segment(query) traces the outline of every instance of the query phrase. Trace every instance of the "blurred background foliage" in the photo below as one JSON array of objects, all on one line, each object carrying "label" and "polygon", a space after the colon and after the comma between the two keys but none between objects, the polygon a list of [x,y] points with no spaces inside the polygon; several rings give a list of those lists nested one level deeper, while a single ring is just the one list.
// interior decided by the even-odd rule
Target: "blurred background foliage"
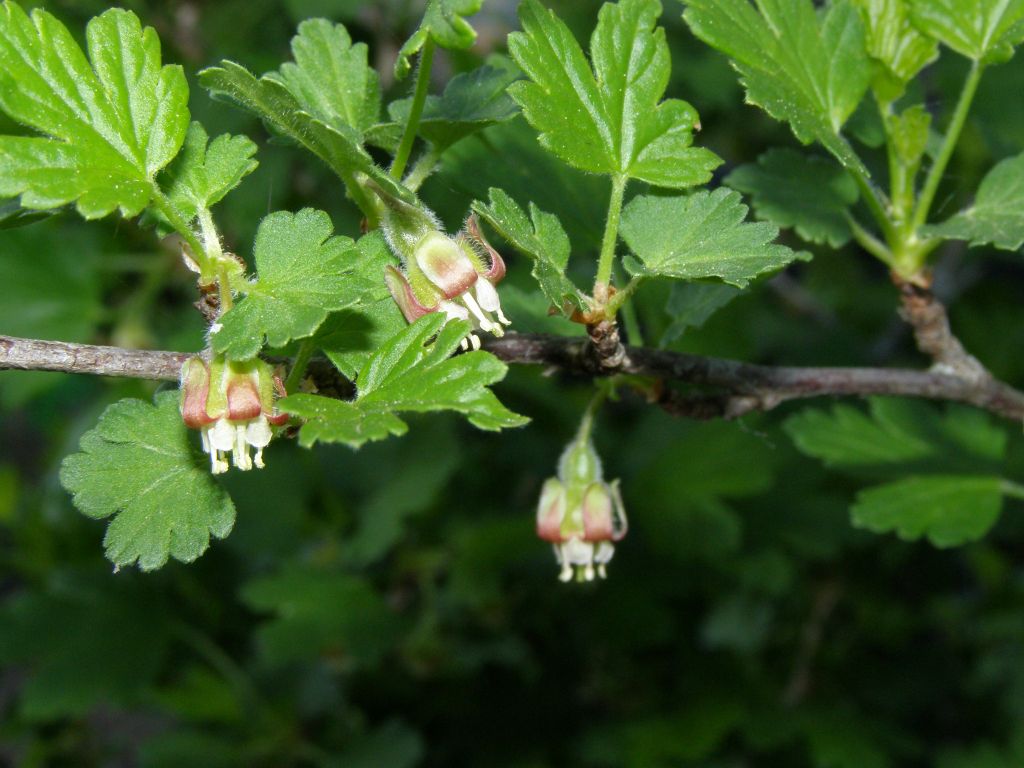
[{"label": "blurred background foliage", "polygon": [[[190,567],[173,562],[157,573],[113,572],[102,554],[103,525],[77,514],[56,481],[57,466],[106,405],[124,396],[150,397],[154,385],[37,373],[0,373],[0,764],[14,766],[335,766],[345,768],[606,766],[740,768],[1020,767],[1024,759],[1024,520],[1015,501],[985,540],[951,551],[852,528],[847,507],[869,478],[831,472],[796,451],[780,424],[805,404],[727,424],[678,421],[628,395],[602,412],[596,438],[610,478],[620,477],[632,528],[603,583],[561,586],[552,554],[533,534],[534,504],[587,400],[590,384],[519,368],[497,389],[505,403],[534,419],[528,428],[498,435],[478,433],[457,418],[416,418],[409,436],[353,451],[274,442],[266,470],[226,478],[240,513],[233,533]],[[191,108],[211,132],[244,132],[260,143],[260,168],[219,210],[227,241],[237,253],[249,253],[257,222],[268,211],[314,206],[330,211],[339,232],[356,234],[359,222],[332,176],[302,152],[270,142],[259,124],[199,91],[193,76],[202,67],[230,57],[259,73],[279,66],[298,21],[320,15],[342,22],[369,46],[392,98],[406,95],[410,85],[390,82],[391,63],[422,9],[408,0],[125,0],[162,37],[166,59],[183,63],[193,83]],[[0,333],[182,351],[201,348],[202,324],[176,250],[128,220],[87,225],[68,215],[0,233]],[[686,351],[789,364],[922,364],[895,312],[897,296],[882,266],[849,246],[839,252],[815,248],[815,258],[740,295],[699,328],[670,327],[665,302],[687,300],[652,284],[637,302],[647,338]],[[515,120],[455,146],[423,193],[452,229],[492,184],[559,215],[573,240],[575,265],[590,278],[607,200],[605,181],[566,170],[542,154],[526,124]],[[950,245],[938,262],[937,285],[967,346],[1001,378],[1024,384],[1020,255]],[[664,14],[675,69],[668,95],[689,99],[701,113],[702,141],[727,160],[721,176],[772,146],[794,146],[789,130],[744,103],[732,70],[685,31],[676,2]],[[994,160],[1024,150],[1024,56],[988,72],[935,216],[958,209]],[[513,0],[489,0],[475,20],[479,42],[467,55],[441,55],[434,85],[500,51],[516,20]],[[519,330],[567,332],[567,325],[546,318],[523,265],[513,258],[504,301]],[[923,79],[928,107],[945,115],[962,79],[964,62],[944,55]],[[77,32],[109,4],[95,0],[56,0],[44,4]],[[552,2],[581,38],[589,35],[598,5],[590,0]],[[1005,476],[1024,478],[1024,438],[1014,425],[999,425],[1009,436]]]}]

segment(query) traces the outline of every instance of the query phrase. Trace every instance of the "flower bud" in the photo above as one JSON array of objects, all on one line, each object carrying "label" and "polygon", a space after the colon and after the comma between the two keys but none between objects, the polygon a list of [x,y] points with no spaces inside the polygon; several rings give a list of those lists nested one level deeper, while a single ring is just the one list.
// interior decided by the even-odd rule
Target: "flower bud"
[{"label": "flower bud", "polygon": [[559,578],[567,582],[575,576],[579,580],[592,581],[596,575],[606,577],[606,565],[614,554],[614,542],[620,541],[627,533],[627,523],[617,480],[609,484],[604,482],[601,463],[588,434],[581,434],[568,445],[560,460],[557,477],[548,479],[543,486],[537,510],[537,533],[540,538],[552,542],[561,571]]},{"label": "flower bud", "polygon": [[[495,285],[505,275],[505,266],[501,257],[485,239],[475,217],[471,216],[463,229],[454,237],[445,234],[433,213],[424,207],[412,205],[393,197],[379,187],[372,186],[384,204],[382,227],[390,248],[402,260],[401,270],[391,266],[385,268],[385,282],[409,323],[431,312],[442,312],[449,318],[469,321],[474,329],[501,337],[510,321],[503,314]],[[479,348],[479,338],[473,333],[463,343],[463,348]]]},{"label": "flower bud", "polygon": [[[212,474],[226,472],[229,466],[225,455],[230,452],[235,467],[244,470],[263,466],[262,451],[273,437],[271,426],[280,426],[288,420],[287,414],[279,414],[274,407],[275,392],[284,395],[283,386],[268,364],[258,359],[234,363],[217,356],[210,364],[196,355],[183,364],[181,379],[181,414],[187,427],[200,430],[203,450],[210,455]],[[250,448],[255,448],[255,456],[250,456]]]}]

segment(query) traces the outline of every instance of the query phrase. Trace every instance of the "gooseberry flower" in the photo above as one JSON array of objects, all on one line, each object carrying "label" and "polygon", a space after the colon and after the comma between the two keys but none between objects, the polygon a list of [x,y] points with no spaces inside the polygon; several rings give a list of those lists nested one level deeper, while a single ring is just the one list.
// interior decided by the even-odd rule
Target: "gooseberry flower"
[{"label": "gooseberry flower", "polygon": [[[284,395],[283,386],[268,364],[258,359],[236,362],[217,357],[209,364],[198,356],[186,360],[181,373],[181,413],[186,426],[200,431],[203,450],[210,455],[212,474],[224,473],[230,468],[225,455],[230,452],[234,466],[242,470],[264,467],[262,452],[272,439],[272,426],[280,426],[288,420],[288,415],[278,413],[274,406],[275,389],[278,395]],[[250,456],[250,448],[255,448],[255,456]]]},{"label": "gooseberry flower", "polygon": [[[482,331],[501,337],[510,320],[503,314],[495,285],[505,276],[504,260],[483,236],[475,215],[468,218],[463,229],[453,237],[443,232],[435,215],[421,205],[408,204],[378,189],[377,193],[385,203],[382,228],[392,251],[401,259],[401,269],[389,265],[385,270],[385,281],[394,298],[409,323],[431,312],[442,312],[449,318],[469,321],[474,331]],[[479,336],[472,332],[462,343],[463,348],[480,348]]]},{"label": "gooseberry flower", "polygon": [[614,544],[626,535],[628,526],[617,480],[609,484],[604,482],[600,459],[589,436],[589,423],[585,422],[586,428],[568,445],[559,462],[557,477],[549,478],[543,486],[537,510],[537,535],[553,544],[557,561],[561,567],[559,578],[566,583],[575,576],[578,581],[592,581],[596,575],[605,578],[607,565],[614,553]]}]

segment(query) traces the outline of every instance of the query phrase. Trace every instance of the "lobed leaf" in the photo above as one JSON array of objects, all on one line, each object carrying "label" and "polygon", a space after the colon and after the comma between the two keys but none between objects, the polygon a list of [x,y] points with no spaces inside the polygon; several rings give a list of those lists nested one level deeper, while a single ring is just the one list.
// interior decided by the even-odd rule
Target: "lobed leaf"
[{"label": "lobed leaf", "polygon": [[866,27],[866,52],[881,66],[872,81],[875,90],[883,100],[891,102],[903,94],[908,83],[926,66],[938,57],[938,46],[934,39],[920,32],[911,21],[911,12],[910,0],[852,0],[860,10]]},{"label": "lobed leaf", "polygon": [[957,460],[961,462],[980,460],[989,464],[1000,461],[1004,455],[1007,439],[1005,431],[994,424],[984,413],[965,407],[950,407],[943,413],[925,404],[903,399],[875,397],[870,399],[868,413],[849,405],[836,405],[830,410],[807,409],[785,421],[785,429],[802,453],[821,459],[829,466],[859,466],[929,460]]},{"label": "lobed leaf", "polygon": [[1001,161],[982,179],[974,205],[955,215],[943,223],[924,227],[922,232],[931,236],[969,241],[972,246],[991,244],[998,248],[1014,251],[1019,250],[1024,243],[1024,153]]},{"label": "lobed leaf", "polygon": [[343,401],[307,394],[292,395],[278,402],[281,409],[305,420],[299,435],[300,445],[309,446],[317,442],[341,442],[357,448],[367,442],[405,433],[408,428],[397,413],[451,410],[463,413],[478,429],[495,430],[524,425],[527,420],[504,407],[487,386],[503,379],[508,367],[488,352],[476,351],[451,357],[470,328],[464,321],[445,324],[445,317],[434,312],[406,328],[379,348],[363,367],[357,379],[358,395],[354,401]]},{"label": "lobed leaf", "polygon": [[570,307],[583,308],[583,299],[575,284],[566,276],[565,271],[570,253],[570,241],[557,217],[541,210],[531,201],[529,218],[511,197],[500,189],[489,188],[489,205],[476,201],[472,205],[473,210],[492,225],[510,244],[533,261],[532,273],[545,295],[552,305],[560,309]]},{"label": "lobed leaf", "polygon": [[100,218],[118,209],[125,216],[135,216],[147,206],[155,190],[154,176],[175,157],[184,140],[189,121],[187,84],[180,66],[161,66],[159,39],[152,27],[143,29],[137,17],[129,11],[111,9],[90,21],[86,30],[88,58],[66,28],[52,15],[38,8],[29,16],[16,4],[9,0],[0,7],[0,109],[14,120],[38,132],[41,136],[0,136],[0,197],[20,195],[24,208],[47,209],[73,203],[84,218]]},{"label": "lobed leaf", "polygon": [[724,282],[743,288],[756,276],[785,266],[801,255],[785,246],[772,243],[779,230],[769,223],[748,223],[744,221],[748,210],[737,192],[722,188],[711,192],[703,191],[687,196],[637,196],[624,208],[619,232],[637,258],[626,260],[626,267],[633,275],[656,276],[684,279],[720,278]]},{"label": "lobed leaf", "polygon": [[679,99],[662,100],[670,75],[670,56],[663,29],[654,27],[662,8],[658,0],[623,0],[602,5],[590,46],[591,64],[568,28],[552,11],[546,9],[536,0],[526,0],[518,8],[523,31],[509,35],[509,51],[530,79],[512,84],[509,91],[532,126],[540,132],[540,144],[566,163],[585,171],[639,179],[658,186],[681,188],[706,183],[721,160],[712,151],[691,146],[693,130],[700,128],[697,112],[691,105]]},{"label": "lobed leaf", "polygon": [[378,74],[368,63],[368,49],[364,43],[353,44],[346,28],[341,24],[333,24],[325,19],[311,19],[302,22],[291,42],[294,61],[283,64],[278,73],[269,73],[269,77],[278,81],[288,89],[307,113],[337,130],[347,126],[362,134],[378,121],[381,104],[381,94]]},{"label": "lobed leaf", "polygon": [[665,310],[672,320],[662,334],[658,346],[665,346],[681,338],[688,328],[699,328],[716,312],[725,306],[740,294],[741,290],[731,285],[713,282],[679,282],[672,284]]},{"label": "lobed leaf", "polygon": [[256,146],[248,137],[223,134],[210,142],[207,134],[201,123],[193,122],[189,128],[182,151],[165,172],[167,196],[179,211],[189,219],[194,218],[200,211],[207,210],[220,201],[233,189],[238,186],[243,178],[256,169],[258,163],[253,157],[256,152]]},{"label": "lobed leaf", "polygon": [[177,391],[158,393],[153,404],[134,399],[121,400],[107,408],[96,427],[81,438],[81,451],[64,458],[60,474],[61,483],[73,496],[74,504],[86,515],[98,519],[113,517],[104,539],[107,557],[118,567],[137,563],[142,570],[154,570],[164,565],[170,556],[185,563],[195,560],[208,548],[210,535],[223,539],[232,529],[236,511],[226,492],[214,481],[207,468],[205,458],[194,447],[180,415]]},{"label": "lobed leaf", "polygon": [[1024,0],[910,0],[913,23],[925,33],[966,57],[982,62],[1001,62],[1009,60],[1013,55],[1014,47],[1024,40]]},{"label": "lobed leaf", "polygon": [[999,477],[934,475],[923,477],[912,477],[868,489],[860,493],[851,511],[854,524],[877,533],[896,532],[902,539],[915,540],[925,537],[937,547],[959,546],[982,538],[997,521],[1002,507],[1001,481]]},{"label": "lobed leaf", "polygon": [[316,331],[331,311],[344,309],[354,304],[375,287],[374,280],[360,274],[356,269],[362,253],[360,247],[347,237],[332,237],[333,226],[327,213],[308,208],[295,213],[277,212],[265,217],[258,228],[254,248],[257,279],[244,287],[245,298],[221,316],[219,329],[211,335],[212,348],[232,359],[247,359],[256,355],[265,343],[278,347],[292,340],[308,337]]},{"label": "lobed leaf", "polygon": [[[441,96],[427,96],[417,132],[438,151],[443,151],[463,138],[492,125],[512,119],[519,114],[519,108],[508,94],[508,86],[521,76],[515,69],[484,66],[470,72],[457,75],[448,82]],[[402,127],[408,120],[412,98],[392,102],[387,109],[392,122],[376,126],[368,138],[378,145],[393,149],[399,144]]]},{"label": "lobed leaf", "polygon": [[223,61],[219,67],[208,68],[200,73],[199,81],[214,97],[223,98],[260,117],[272,132],[287,138],[306,148],[321,159],[346,183],[351,182],[355,173],[363,173],[393,195],[411,203],[415,198],[406,188],[392,179],[387,173],[377,166],[362,145],[362,137],[356,129],[344,124],[329,125],[309,112],[274,72],[259,79],[235,62]]},{"label": "lobed leaf", "polygon": [[847,0],[838,0],[819,16],[811,0],[758,0],[755,8],[748,0],[686,0],[684,18],[697,37],[729,56],[742,79],[749,102],[762,108],[774,117],[788,122],[797,138],[805,144],[817,140],[848,168],[867,174],[867,170],[841,133],[841,128],[857,107],[870,83],[870,62],[866,54],[864,25],[856,8]]},{"label": "lobed leaf", "polygon": [[725,180],[726,184],[749,195],[757,218],[772,222],[780,227],[793,228],[802,239],[814,243],[826,243],[838,249],[852,238],[846,214],[859,197],[856,183],[842,168],[827,160],[788,149],[771,149],[760,156],[756,164],[746,164],[733,171]]}]

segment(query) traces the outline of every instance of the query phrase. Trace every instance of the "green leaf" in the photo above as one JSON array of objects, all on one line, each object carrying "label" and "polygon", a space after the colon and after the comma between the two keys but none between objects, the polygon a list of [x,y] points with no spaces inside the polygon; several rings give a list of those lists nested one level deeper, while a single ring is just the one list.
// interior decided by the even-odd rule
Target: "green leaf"
[{"label": "green leaf", "polygon": [[884,101],[891,102],[904,93],[907,83],[939,55],[936,40],[924,35],[911,23],[910,6],[908,0],[853,0],[854,4],[860,8],[866,28],[866,52],[879,63],[880,67],[873,82],[876,91]]},{"label": "green leaf", "polygon": [[843,169],[828,160],[787,149],[771,149],[760,156],[756,164],[743,165],[732,172],[725,180],[726,184],[749,195],[757,218],[771,222],[780,227],[793,228],[804,240],[815,243],[827,243],[836,249],[849,241],[852,234],[845,214],[858,198],[858,190],[855,182]]},{"label": "green leaf", "polygon": [[471,208],[495,228],[510,244],[533,261],[532,273],[548,300],[557,308],[583,308],[583,300],[578,289],[564,273],[570,253],[570,241],[557,217],[541,210],[531,202],[529,218],[510,196],[500,189],[489,188],[489,205],[476,201]]},{"label": "green leaf", "polygon": [[[442,96],[427,96],[418,128],[418,134],[441,152],[465,137],[494,124],[512,119],[519,113],[519,108],[508,94],[508,86],[522,76],[513,69],[484,66],[470,72],[458,75],[448,82]],[[413,99],[409,98],[393,102],[387,108],[393,122],[375,127],[377,143],[386,146],[398,144],[402,128],[407,122]]]},{"label": "green leaf", "polygon": [[362,134],[377,122],[380,113],[381,99],[379,76],[368,64],[368,49],[364,43],[353,44],[345,27],[341,24],[333,24],[325,19],[311,19],[301,23],[291,45],[294,61],[283,64],[278,73],[271,73],[268,77],[278,80],[290,91],[305,111],[327,125],[339,130],[347,126]]},{"label": "green leaf", "polygon": [[846,0],[834,2],[826,13],[818,14],[811,0],[763,0],[755,7],[747,0],[687,0],[684,18],[696,36],[730,57],[746,88],[748,101],[764,109],[775,118],[789,122],[797,138],[805,144],[817,140],[847,167],[866,174],[867,170],[839,131],[860,102],[869,84],[870,62],[865,51],[864,26],[857,10]]},{"label": "green leaf", "polygon": [[1001,161],[982,180],[974,205],[940,224],[924,227],[923,231],[930,236],[965,240],[976,246],[990,244],[1002,249],[1014,251],[1020,249],[1024,241],[1024,153]]},{"label": "green leaf", "polygon": [[826,465],[851,467],[950,458],[963,462],[972,458],[991,463],[1001,461],[1005,453],[1007,438],[1006,432],[994,423],[981,411],[952,405],[943,412],[929,405],[905,399],[876,397],[869,400],[869,413],[845,404],[836,405],[830,410],[807,409],[785,421],[785,430],[803,453],[823,460]]},{"label": "green leaf", "polygon": [[365,579],[357,576],[311,570],[293,569],[251,580],[242,588],[242,599],[253,610],[273,613],[277,616],[257,630],[261,651],[272,664],[280,664],[314,659],[327,654],[354,657],[357,661],[373,663],[399,636],[400,625],[395,613]]},{"label": "green leaf", "polygon": [[210,535],[223,539],[232,529],[236,511],[228,495],[211,477],[204,457],[195,448],[180,415],[177,391],[158,393],[154,405],[135,399],[125,399],[108,407],[96,427],[81,438],[81,451],[64,458],[60,474],[61,484],[72,494],[75,505],[87,516],[99,519],[114,516],[103,539],[107,556],[118,568],[137,562],[142,570],[154,570],[164,565],[170,556],[185,563],[195,560],[208,548]]},{"label": "green leaf", "polygon": [[7,200],[0,200],[0,230],[17,228],[46,218],[53,215],[54,211],[34,211],[24,208],[16,198]]},{"label": "green leaf", "polygon": [[851,511],[854,524],[877,533],[895,531],[902,539],[915,540],[925,537],[937,547],[953,547],[977,540],[984,536],[997,521],[1002,505],[1001,481],[998,477],[937,475],[908,478],[862,491]]},{"label": "green leaf", "polygon": [[35,209],[53,208],[73,202],[84,218],[100,218],[119,208],[124,216],[134,216],[147,206],[155,190],[154,176],[175,157],[183,142],[188,125],[188,87],[180,66],[160,66],[160,43],[153,28],[142,28],[135,14],[114,8],[89,21],[86,32],[89,60],[69,32],[54,16],[37,8],[30,19],[20,7],[9,0],[0,7],[0,109],[16,121],[39,132],[42,136],[0,136],[0,197],[21,195],[22,206]]},{"label": "green leaf", "polygon": [[409,191],[377,166],[363,147],[360,134],[351,126],[340,124],[331,126],[312,115],[275,73],[258,78],[239,65],[230,61],[222,61],[221,66],[203,70],[199,76],[200,83],[216,97],[223,98],[260,117],[271,131],[288,138],[309,150],[323,161],[347,184],[353,183],[353,174],[364,173],[394,196],[411,203],[416,199]]},{"label": "green leaf", "polygon": [[1009,60],[1013,54],[1013,48],[1024,39],[1024,0],[910,0],[913,23],[926,34],[934,38],[964,56],[978,61],[999,63]]},{"label": "green leaf", "polygon": [[258,162],[252,158],[256,152],[256,146],[248,137],[223,134],[209,143],[207,133],[200,123],[194,122],[190,125],[182,152],[165,172],[168,182],[165,188],[167,195],[176,208],[190,220],[203,210],[207,210],[220,201],[233,189],[238,186],[243,178],[256,169]]},{"label": "green leaf", "polygon": [[479,429],[496,430],[524,425],[528,420],[506,409],[486,386],[502,380],[508,367],[488,352],[476,351],[451,357],[470,328],[465,322],[445,322],[445,316],[433,313],[422,318],[382,345],[364,366],[357,379],[358,395],[354,401],[341,401],[314,395],[293,395],[278,401],[281,410],[306,419],[299,436],[300,444],[307,447],[317,442],[341,442],[357,448],[367,442],[405,433],[408,428],[396,413],[451,410],[463,413]]},{"label": "green leaf", "polygon": [[748,210],[737,192],[721,188],[711,192],[703,191],[687,196],[638,196],[627,205],[622,214],[620,234],[638,259],[627,259],[626,267],[632,274],[687,279],[717,278],[743,289],[757,275],[782,268],[801,255],[786,247],[772,243],[778,234],[777,227],[767,223],[748,223],[744,221]]},{"label": "green leaf", "polygon": [[395,78],[399,80],[404,79],[411,69],[410,58],[420,51],[429,37],[440,47],[455,50],[462,50],[471,47],[476,39],[476,33],[464,17],[478,12],[484,0],[428,0],[424,16],[419,26],[400,48],[394,67]]},{"label": "green leaf", "polygon": [[526,0],[518,8],[523,31],[509,35],[509,51],[531,80],[514,83],[508,91],[522,108],[528,122],[540,132],[540,144],[565,162],[584,171],[641,179],[657,186],[680,188],[706,183],[722,160],[705,148],[691,147],[693,131],[700,127],[697,112],[689,103],[676,99],[662,100],[670,75],[670,56],[663,29],[653,27],[662,9],[658,0],[628,0],[602,5],[590,48],[592,68],[566,24],[536,0]]},{"label": "green leaf", "polygon": [[660,340],[660,346],[665,346],[679,339],[688,328],[699,328],[717,311],[729,303],[741,293],[740,289],[730,285],[712,282],[692,282],[682,283],[673,283],[666,306],[666,312],[672,319],[671,324],[665,329]]},{"label": "green leaf", "polygon": [[361,255],[360,248],[347,237],[332,237],[333,224],[325,212],[307,208],[295,213],[277,212],[265,217],[258,228],[254,248],[254,256],[258,278],[244,287],[245,297],[220,318],[221,328],[211,335],[213,348],[233,359],[247,359],[256,355],[265,343],[278,348],[292,340],[311,336],[324,321],[330,311],[343,309],[356,303],[375,286],[367,279],[355,273]]}]

